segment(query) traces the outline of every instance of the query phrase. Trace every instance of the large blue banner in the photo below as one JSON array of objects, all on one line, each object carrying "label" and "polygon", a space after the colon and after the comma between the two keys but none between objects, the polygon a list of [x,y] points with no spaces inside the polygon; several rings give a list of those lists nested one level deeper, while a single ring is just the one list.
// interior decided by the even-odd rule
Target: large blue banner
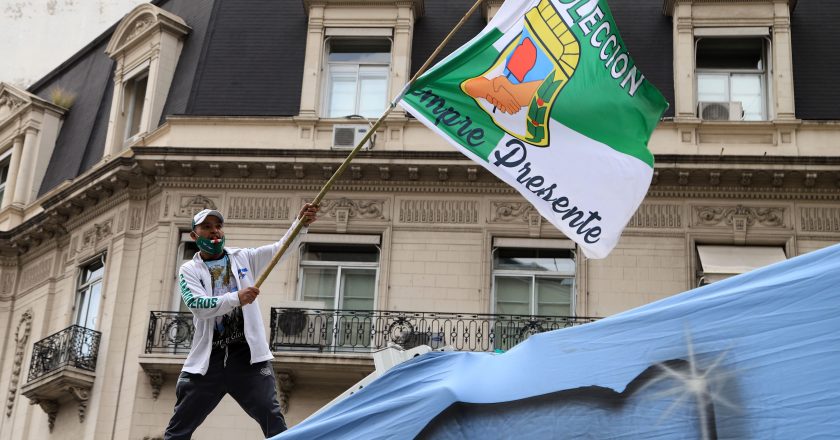
[{"label": "large blue banner", "polygon": [[504,354],[456,352],[433,352],[401,364],[361,391],[275,438],[282,439],[319,439],[438,438],[442,439],[579,438],[606,439],[775,439],[840,438],[840,244],[691,291],[587,325],[535,335]]}]

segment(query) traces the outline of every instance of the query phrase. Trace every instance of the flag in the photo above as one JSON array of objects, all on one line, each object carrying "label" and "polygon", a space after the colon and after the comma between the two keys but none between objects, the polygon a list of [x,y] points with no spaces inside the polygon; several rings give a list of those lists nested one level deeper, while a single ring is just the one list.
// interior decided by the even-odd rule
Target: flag
[{"label": "flag", "polygon": [[646,145],[668,103],[631,60],[605,0],[508,0],[481,33],[421,76],[406,92],[400,104],[424,124],[451,142],[456,148],[520,192],[540,214],[578,244],[589,258],[605,258],[615,246],[623,229],[644,198],[653,174],[654,159]]}]

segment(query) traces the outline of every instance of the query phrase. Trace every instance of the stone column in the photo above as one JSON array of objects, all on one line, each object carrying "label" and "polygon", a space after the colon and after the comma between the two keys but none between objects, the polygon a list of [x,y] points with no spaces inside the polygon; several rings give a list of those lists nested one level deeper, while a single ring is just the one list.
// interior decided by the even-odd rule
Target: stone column
[{"label": "stone column", "polygon": [[25,206],[29,201],[29,195],[35,182],[32,182],[34,167],[34,161],[36,154],[38,130],[34,128],[27,128],[25,134],[20,162],[16,179],[15,189],[12,203],[18,205]]},{"label": "stone column", "polygon": [[788,1],[777,0],[774,5],[774,17],[772,45],[773,80],[776,106],[775,119],[780,120],[796,120],[794,109],[794,94],[790,24],[790,15]]},{"label": "stone column", "polygon": [[696,102],[694,92],[694,83],[695,79],[694,70],[694,53],[695,45],[694,41],[691,3],[677,3],[673,14],[674,62],[675,117],[679,120],[688,121],[693,121],[697,119],[696,112]]},{"label": "stone column", "polygon": [[300,116],[306,118],[314,118],[318,117],[320,81],[322,79],[320,74],[323,57],[322,49],[324,42],[324,14],[325,5],[313,2],[309,10],[309,19],[305,53],[305,59],[301,91],[300,110]]},{"label": "stone column", "polygon": [[19,170],[23,145],[23,138],[20,136],[14,138],[8,173],[5,189],[5,193],[0,208],[4,208],[12,204],[13,199],[17,185],[17,181],[19,174]]}]

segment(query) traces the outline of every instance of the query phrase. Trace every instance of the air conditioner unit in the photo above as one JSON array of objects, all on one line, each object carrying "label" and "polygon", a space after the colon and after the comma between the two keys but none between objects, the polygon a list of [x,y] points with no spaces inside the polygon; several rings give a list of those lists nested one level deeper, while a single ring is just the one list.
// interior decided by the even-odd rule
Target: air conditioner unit
[{"label": "air conditioner unit", "polygon": [[700,119],[708,121],[738,121],[743,119],[743,112],[741,102],[735,101],[730,102],[700,102],[698,105],[698,112]]},{"label": "air conditioner unit", "polygon": [[[337,149],[353,149],[365,136],[370,128],[368,125],[334,125],[333,129],[332,148]],[[370,138],[361,149],[367,149],[371,148],[372,142],[372,138]]]}]

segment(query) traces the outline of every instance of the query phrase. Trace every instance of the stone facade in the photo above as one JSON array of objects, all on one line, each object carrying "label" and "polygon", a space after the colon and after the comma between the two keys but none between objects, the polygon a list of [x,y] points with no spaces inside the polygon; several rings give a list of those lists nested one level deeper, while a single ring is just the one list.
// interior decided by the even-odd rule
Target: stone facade
[{"label": "stone facade", "polygon": [[[177,311],[176,278],[183,238],[194,212],[207,207],[225,212],[229,246],[257,246],[276,239],[287,229],[301,204],[313,198],[347,153],[331,149],[332,128],[338,121],[317,117],[317,80],[306,79],[301,117],[168,116],[162,126],[120,152],[110,143],[107,157],[95,169],[25,205],[4,205],[0,220],[11,233],[3,238],[0,260],[0,389],[6,398],[0,421],[0,439],[160,439],[175,402],[174,384],[185,354],[149,353],[151,312]],[[784,121],[760,123],[705,123],[695,119],[690,105],[679,104],[677,119],[661,122],[650,143],[658,159],[652,188],[609,258],[590,261],[577,252],[573,309],[575,316],[604,317],[694,288],[699,268],[696,244],[759,245],[782,247],[788,258],[840,242],[840,169],[840,126],[834,123],[792,120],[792,97],[781,94]],[[561,240],[566,238],[511,189],[459,154],[414,120],[397,113],[386,121],[372,150],[361,152],[323,201],[320,219],[309,232],[334,236],[376,236],[380,251],[373,308],[384,311],[493,314],[492,267],[494,239]],[[33,345],[75,323],[80,269],[105,255],[97,329],[101,334],[94,374],[87,388],[60,383],[51,399],[26,398],[22,392],[32,365]],[[374,369],[371,352],[340,354],[285,350],[275,350],[278,387],[289,425],[297,424]],[[260,298],[267,327],[271,322],[270,307],[297,305],[303,308],[300,271],[302,255],[294,248],[292,257],[269,275]],[[195,434],[195,439],[259,438],[258,429],[228,396]],[[410,47],[412,6],[423,1],[385,2],[400,5],[392,20],[398,29],[399,51]],[[689,1],[665,1],[674,9],[675,32],[682,32],[706,9],[684,10]],[[758,3],[762,14],[786,1],[739,2],[740,16],[748,16]],[[26,149],[26,133],[9,130],[13,148]],[[679,83],[678,96],[691,94],[691,85]],[[318,7],[355,2],[311,1]],[[28,189],[32,186],[29,170],[20,170]],[[500,2],[490,1],[484,13],[493,14]],[[318,50],[315,44],[306,44],[307,53]],[[312,17],[311,29],[324,25]],[[77,377],[64,372],[66,382]],[[723,158],[720,144],[728,144]]]}]

